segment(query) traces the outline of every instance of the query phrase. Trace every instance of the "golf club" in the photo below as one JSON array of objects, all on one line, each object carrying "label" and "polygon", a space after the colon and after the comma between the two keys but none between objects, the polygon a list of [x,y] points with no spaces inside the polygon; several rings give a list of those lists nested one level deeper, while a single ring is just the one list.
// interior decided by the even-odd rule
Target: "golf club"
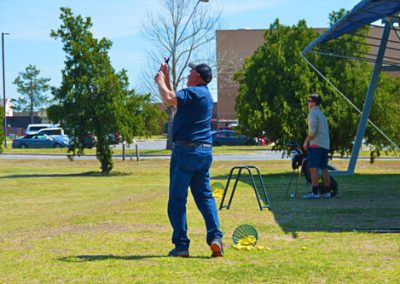
[{"label": "golf club", "polygon": [[169,56],[165,59],[165,63],[168,63],[170,58],[173,54],[174,53],[177,46],[180,42],[181,37],[183,36],[184,32],[195,12],[200,2],[210,2],[207,0],[198,0],[198,1],[192,13],[188,19],[184,27],[175,43]]}]

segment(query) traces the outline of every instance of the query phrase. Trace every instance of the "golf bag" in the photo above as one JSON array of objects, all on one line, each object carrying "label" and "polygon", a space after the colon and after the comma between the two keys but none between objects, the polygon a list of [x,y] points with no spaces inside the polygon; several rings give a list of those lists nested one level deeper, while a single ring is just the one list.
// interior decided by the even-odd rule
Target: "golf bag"
[{"label": "golf bag", "polygon": [[[305,176],[307,184],[311,186],[311,175],[310,170],[307,163],[307,156],[306,152],[301,149],[296,143],[292,142],[289,144],[290,148],[291,163],[293,171],[300,169],[300,173],[298,174],[302,174]],[[338,192],[338,184],[334,178],[330,175],[330,187],[326,191],[322,177],[319,180],[318,190],[320,194],[324,194],[330,192],[332,197],[336,196]],[[334,171],[337,169],[333,166],[328,163],[328,171]],[[289,192],[289,187],[288,190]]]}]

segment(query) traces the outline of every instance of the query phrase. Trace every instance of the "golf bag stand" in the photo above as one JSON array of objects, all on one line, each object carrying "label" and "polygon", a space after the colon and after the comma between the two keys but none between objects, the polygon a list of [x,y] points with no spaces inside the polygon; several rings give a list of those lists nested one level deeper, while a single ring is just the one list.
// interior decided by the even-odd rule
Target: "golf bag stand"
[{"label": "golf bag stand", "polygon": [[[301,174],[307,174],[306,169],[305,171],[306,163],[306,156],[305,154],[297,144],[293,142],[289,142],[292,171],[293,169],[290,179],[289,184],[286,191],[285,197],[291,197],[296,198],[298,193],[298,186]],[[295,192],[290,192],[290,190],[294,176],[296,176]],[[308,181],[307,176],[306,176],[306,181],[307,179]]]},{"label": "golf bag stand", "polygon": [[[296,169],[293,169],[290,179],[285,196],[286,198],[289,197],[296,198],[298,194],[298,186],[301,174],[302,174],[302,170],[301,169],[303,168],[304,164],[306,161],[307,160],[303,159],[301,166]],[[292,183],[293,179],[296,175],[296,179],[295,188],[294,192],[290,192],[290,190]]]},{"label": "golf bag stand", "polygon": [[[298,185],[301,173],[305,176],[306,181],[305,185],[311,185],[311,175],[307,163],[306,153],[295,143],[292,142],[289,144],[290,148],[290,153],[292,165],[293,172],[291,176],[287,190],[285,196],[286,197],[290,196],[296,198],[298,193]],[[330,186],[329,191],[332,197],[336,196],[338,192],[338,185],[335,179],[330,175]],[[297,174],[297,176],[295,188],[294,192],[290,193],[290,189],[292,184],[293,177]],[[320,180],[319,185],[319,193],[326,193],[324,185],[323,180]],[[334,171],[337,169],[333,166],[328,164],[328,171]]]}]

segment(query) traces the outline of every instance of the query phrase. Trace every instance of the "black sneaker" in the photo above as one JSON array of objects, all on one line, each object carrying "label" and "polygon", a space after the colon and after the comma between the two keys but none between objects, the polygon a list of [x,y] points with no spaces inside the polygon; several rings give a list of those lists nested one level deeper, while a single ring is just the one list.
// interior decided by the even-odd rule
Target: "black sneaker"
[{"label": "black sneaker", "polygon": [[224,256],[223,245],[221,238],[216,238],[211,242],[210,247],[212,251],[212,253],[211,257],[222,257]]},{"label": "black sneaker", "polygon": [[181,249],[175,248],[171,250],[168,254],[168,256],[173,257],[189,257],[189,253],[188,249]]}]

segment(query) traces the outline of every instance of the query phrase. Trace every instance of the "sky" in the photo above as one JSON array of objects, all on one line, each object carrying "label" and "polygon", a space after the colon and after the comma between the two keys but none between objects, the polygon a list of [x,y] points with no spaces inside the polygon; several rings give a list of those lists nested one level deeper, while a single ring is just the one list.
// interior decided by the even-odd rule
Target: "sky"
[{"label": "sky", "polygon": [[[114,43],[109,53],[114,68],[118,71],[123,68],[127,70],[131,87],[140,92],[146,92],[140,80],[140,72],[146,62],[145,51],[149,44],[145,39],[141,30],[149,12],[156,13],[161,10],[160,0],[15,0],[0,0],[0,33],[11,33],[4,36],[6,98],[18,98],[16,87],[12,82],[28,65],[35,65],[41,71],[39,76],[51,78],[50,85],[58,87],[61,81],[61,71],[64,67],[65,54],[62,49],[61,42],[50,37],[50,31],[59,27],[61,23],[59,19],[60,7],[70,7],[75,15],[79,14],[85,17],[91,17],[93,25],[92,32],[96,38],[106,37]],[[277,17],[283,25],[293,25],[303,18],[307,21],[308,26],[316,28],[327,27],[329,22],[328,18],[329,12],[343,8],[349,10],[362,0],[230,0],[211,0],[207,3],[200,3],[200,5],[208,5],[209,9],[221,9],[224,29],[266,29]],[[212,93],[215,101],[217,96],[215,88]],[[160,63],[164,56],[160,54]],[[193,7],[198,1],[193,0]],[[3,93],[1,88],[1,98],[3,98]]]}]

